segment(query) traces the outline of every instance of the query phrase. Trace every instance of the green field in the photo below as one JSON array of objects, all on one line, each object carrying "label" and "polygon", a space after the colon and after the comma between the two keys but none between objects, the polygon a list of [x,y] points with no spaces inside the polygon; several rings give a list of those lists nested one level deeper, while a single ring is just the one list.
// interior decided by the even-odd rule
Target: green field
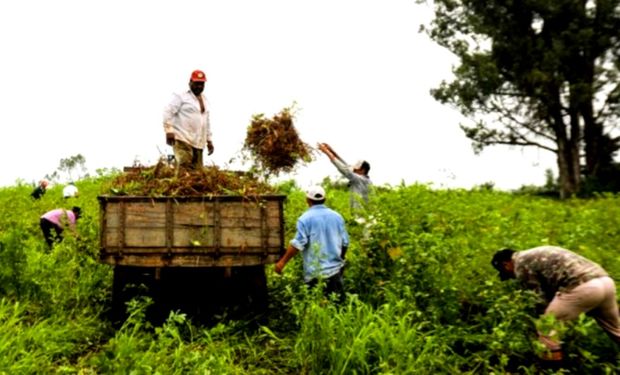
[{"label": "green field", "polygon": [[[268,313],[259,320],[219,318],[219,324],[198,326],[182,313],[172,313],[163,326],[152,326],[145,317],[149,299],[135,299],[128,305],[130,316],[121,327],[113,327],[106,318],[111,299],[112,267],[98,263],[99,206],[96,198],[108,176],[77,181],[81,196],[74,202],[84,209],[76,237],[70,237],[48,252],[38,225],[40,215],[50,209],[68,205],[61,197],[61,187],[52,187],[40,201],[30,199],[31,185],[21,184],[0,189],[0,298],[0,374],[391,374],[618,373],[620,369],[618,350],[591,318],[586,317],[566,326],[563,334],[566,360],[562,369],[546,368],[537,358],[534,303],[531,293],[519,291],[512,282],[501,283],[490,265],[490,256],[501,247],[520,249],[550,244],[569,248],[601,264],[615,278],[620,277],[620,198],[612,195],[562,201],[537,196],[495,191],[483,188],[469,190],[435,189],[425,185],[381,187],[375,190],[366,219],[374,224],[367,227],[352,222],[348,208],[348,193],[341,188],[328,187],[328,205],[344,214],[352,239],[345,276],[348,299],[342,306],[327,303],[319,294],[303,287],[300,257],[295,258],[280,277],[274,273],[272,264],[267,267],[270,302]],[[305,209],[304,195],[290,182],[279,187],[287,197],[285,208],[286,241],[292,237],[297,216]]]}]

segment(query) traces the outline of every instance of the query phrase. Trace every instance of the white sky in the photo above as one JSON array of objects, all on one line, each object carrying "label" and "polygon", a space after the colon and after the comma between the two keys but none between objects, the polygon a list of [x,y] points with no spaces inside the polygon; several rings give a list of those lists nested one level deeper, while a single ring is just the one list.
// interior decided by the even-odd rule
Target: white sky
[{"label": "white sky", "polygon": [[[161,118],[162,110],[174,91],[185,90],[192,69],[204,70],[208,78],[205,92],[210,104],[215,153],[205,161],[224,167],[241,149],[252,114],[263,113],[270,116],[296,101],[298,110],[295,125],[306,143],[327,142],[350,163],[362,158],[371,162],[371,178],[377,184],[432,182],[434,187],[469,187],[493,180],[497,188],[510,189],[526,184],[543,184],[545,168],[556,170],[554,155],[544,151],[494,147],[474,156],[470,143],[457,125],[464,120],[457,112],[434,101],[428,90],[449,77],[456,59],[417,30],[432,17],[431,9],[412,0],[328,0],[136,1],[23,0],[0,2],[0,111],[2,134],[0,186],[13,185],[18,178],[30,183],[57,169],[60,159],[81,153],[89,170],[130,166],[136,158],[146,165],[154,164],[161,153],[172,153],[165,141]],[[302,186],[321,181],[324,176],[338,177],[338,173],[323,154],[315,161],[282,178],[295,178]]]}]

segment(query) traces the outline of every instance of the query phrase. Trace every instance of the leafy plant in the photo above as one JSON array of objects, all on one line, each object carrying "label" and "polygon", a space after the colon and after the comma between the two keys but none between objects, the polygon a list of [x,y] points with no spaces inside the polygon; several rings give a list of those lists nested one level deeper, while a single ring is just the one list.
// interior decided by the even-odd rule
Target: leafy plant
[{"label": "leafy plant", "polygon": [[[343,213],[351,239],[344,276],[347,299],[341,305],[325,299],[317,289],[308,289],[303,282],[301,259],[294,258],[283,275],[276,275],[270,265],[266,266],[270,306],[261,316],[237,318],[218,316],[211,325],[199,325],[182,311],[173,311],[162,324],[152,325],[146,314],[150,301],[139,296],[129,304],[129,316],[117,330],[106,317],[111,303],[113,267],[98,263],[99,217],[97,196],[119,173],[76,181],[81,193],[72,204],[82,206],[83,216],[78,222],[76,236],[67,235],[64,241],[48,252],[37,222],[43,212],[67,205],[58,186],[52,187],[42,199],[34,202],[29,196],[32,186],[20,185],[0,189],[0,203],[6,209],[0,220],[0,372],[25,374],[44,373],[179,373],[276,374],[369,373],[427,374],[444,373],[618,373],[618,349],[591,318],[584,316],[566,326],[563,335],[565,359],[562,369],[550,369],[538,360],[536,301],[532,293],[520,290],[514,282],[500,282],[489,262],[494,251],[505,246],[520,249],[548,244],[567,247],[601,264],[613,276],[620,274],[620,261],[616,255],[620,244],[620,197],[611,194],[561,201],[538,195],[504,192],[493,189],[436,189],[421,184],[380,187],[374,191],[363,222],[352,221],[347,190],[327,185],[329,206]],[[296,219],[307,209],[303,192],[291,181],[275,188],[287,195],[285,207],[285,240],[293,237]],[[212,285],[190,285],[194,288],[208,288]]]}]

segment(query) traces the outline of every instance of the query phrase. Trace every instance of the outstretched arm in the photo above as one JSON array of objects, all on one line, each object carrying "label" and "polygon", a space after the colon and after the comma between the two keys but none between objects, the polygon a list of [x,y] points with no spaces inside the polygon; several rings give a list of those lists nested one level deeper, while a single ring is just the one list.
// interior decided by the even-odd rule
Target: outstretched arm
[{"label": "outstretched arm", "polygon": [[325,143],[319,143],[318,148],[327,155],[332,163],[344,177],[351,181],[361,177],[355,174],[344,160],[338,155],[337,155],[329,145]]},{"label": "outstretched arm", "polygon": [[333,149],[329,144],[325,143],[319,143],[318,146],[319,150],[320,150],[326,154],[331,160],[338,160],[345,164],[347,163],[333,150]]}]

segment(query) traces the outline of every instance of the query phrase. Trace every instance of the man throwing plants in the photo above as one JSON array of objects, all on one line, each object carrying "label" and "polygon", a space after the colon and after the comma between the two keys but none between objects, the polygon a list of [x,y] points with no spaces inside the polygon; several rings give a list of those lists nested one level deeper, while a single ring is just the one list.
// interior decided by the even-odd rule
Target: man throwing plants
[{"label": "man throwing plants", "polygon": [[324,205],[326,198],[324,189],[318,185],[309,189],[306,193],[306,201],[309,207],[297,220],[297,231],[286,252],[275,266],[275,272],[281,274],[286,265],[297,253],[301,252],[303,257],[304,280],[309,287],[315,286],[320,279],[325,279],[325,295],[336,293],[340,302],[344,299],[342,272],[346,252],[349,245],[349,239],[344,220],[340,214]]},{"label": "man throwing plants", "polygon": [[206,99],[203,93],[207,76],[201,70],[194,70],[191,75],[188,90],[184,92],[175,94],[170,102],[165,108],[163,114],[163,121],[167,144],[172,146],[177,162],[177,166],[192,169],[197,169],[203,167],[203,150],[206,144],[209,156],[213,153],[214,149],[211,138],[209,112]]},{"label": "man throwing plants", "polygon": [[[543,246],[523,251],[515,251],[511,249],[504,249],[496,252],[492,260],[492,264],[499,272],[501,280],[518,279],[525,287],[536,291],[547,304],[544,315],[552,315],[559,320],[575,320],[582,312],[592,316],[614,342],[620,345],[620,317],[616,297],[616,287],[614,282],[601,266],[571,251],[556,246]],[[560,340],[552,335],[539,334],[540,341],[550,350],[551,355],[548,359],[561,360],[562,356]]]},{"label": "man throwing plants", "polygon": [[367,161],[361,160],[351,167],[335,152],[329,144],[325,143],[318,143],[318,149],[328,156],[329,159],[343,176],[348,179],[349,183],[350,197],[350,205],[352,209],[358,211],[361,207],[363,203],[368,203],[368,197],[371,181],[368,174],[370,169],[370,165]]}]

